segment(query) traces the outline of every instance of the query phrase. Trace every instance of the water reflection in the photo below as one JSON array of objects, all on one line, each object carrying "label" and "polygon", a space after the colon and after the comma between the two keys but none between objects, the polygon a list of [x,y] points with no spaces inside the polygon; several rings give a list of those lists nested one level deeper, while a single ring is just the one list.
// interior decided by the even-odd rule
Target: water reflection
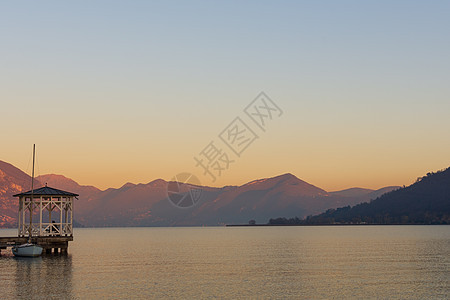
[{"label": "water reflection", "polygon": [[[341,227],[328,227],[168,228],[143,228],[79,229],[76,243],[71,244],[71,256],[44,256],[39,259],[16,259],[9,250],[0,259],[0,299],[30,298],[45,299],[123,299],[166,298],[181,299],[215,298],[236,299],[248,298],[265,299],[429,299],[449,299],[450,283],[450,226],[355,226]],[[96,255],[91,255],[94,248]]]},{"label": "water reflection", "polygon": [[27,298],[32,297],[36,299],[61,298],[73,299],[72,268],[72,258],[70,255],[64,256],[54,256],[50,255],[37,258],[15,258],[15,274],[16,296],[19,298]]}]

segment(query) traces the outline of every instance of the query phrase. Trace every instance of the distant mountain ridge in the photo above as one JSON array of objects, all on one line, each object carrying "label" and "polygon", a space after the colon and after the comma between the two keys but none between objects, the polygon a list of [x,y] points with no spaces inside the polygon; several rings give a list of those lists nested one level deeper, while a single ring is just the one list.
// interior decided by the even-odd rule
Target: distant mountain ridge
[{"label": "distant mountain ridge", "polygon": [[80,214],[82,215],[88,211],[94,205],[90,201],[96,200],[98,196],[102,191],[94,186],[79,185],[78,183],[73,180],[62,175],[51,174],[47,174],[36,177],[37,181],[43,184],[47,184],[52,187],[57,187],[62,190],[74,192],[80,195],[76,203],[76,214]]},{"label": "distant mountain ridge", "polygon": [[384,194],[391,191],[400,188],[397,186],[390,186],[382,188],[381,188],[377,190],[366,189],[362,188],[352,188],[340,191],[332,192],[328,193],[331,195],[334,195],[353,198],[354,197],[358,198],[362,198],[366,200],[367,201],[363,201],[366,202],[370,200],[375,199]]},{"label": "distant mountain ridge", "polygon": [[281,218],[275,219],[271,219],[269,223],[274,224],[450,224],[450,168],[432,173],[420,178],[414,183],[408,187],[400,188],[384,194],[380,196],[368,203],[362,203],[352,207],[348,206],[335,209],[330,209],[323,213],[309,218],[305,220]]},{"label": "distant mountain ridge", "polygon": [[[265,222],[274,215],[299,216],[305,216],[319,213],[328,209],[348,205],[353,205],[370,200],[371,195],[379,191],[364,189],[364,193],[355,191],[349,194],[345,191],[329,193],[322,189],[303,181],[292,174],[288,173],[274,177],[255,180],[239,186],[226,186],[221,188],[207,187],[202,187],[203,192],[199,203],[195,207],[187,209],[180,209],[173,206],[167,198],[167,182],[161,179],[154,180],[146,184],[137,184],[127,183],[119,188],[110,188],[103,191],[95,187],[80,185],[71,179],[60,175],[50,174],[37,177],[37,182],[79,194],[79,199],[74,202],[74,219],[85,226],[101,227],[108,226],[184,226],[217,225],[233,223],[247,223],[251,218],[261,223]],[[14,227],[17,216],[17,200],[11,195],[29,189],[30,177],[17,168],[1,161],[0,166],[0,196],[0,227]],[[396,188],[391,186],[388,190]]]},{"label": "distant mountain ridge", "polygon": [[93,186],[80,185],[73,180],[62,175],[50,174],[42,175],[35,178],[43,184],[47,184],[53,186],[58,186],[65,190],[77,190],[78,192],[83,191],[87,195],[94,195],[102,191],[101,190]]}]

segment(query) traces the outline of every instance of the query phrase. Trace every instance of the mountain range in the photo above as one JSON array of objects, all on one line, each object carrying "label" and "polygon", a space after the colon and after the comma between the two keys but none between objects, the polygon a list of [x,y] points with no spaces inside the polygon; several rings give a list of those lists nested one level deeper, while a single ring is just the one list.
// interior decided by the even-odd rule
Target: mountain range
[{"label": "mountain range", "polygon": [[[303,217],[320,213],[330,209],[367,202],[387,192],[399,188],[394,186],[375,190],[356,188],[341,191],[329,192],[308,183],[288,173],[274,177],[255,180],[240,186],[211,187],[203,186],[199,187],[202,191],[200,200],[194,207],[183,209],[174,206],[168,199],[167,189],[168,181],[158,179],[145,184],[137,184],[127,183],[119,188],[112,188],[101,190],[93,186],[80,185],[76,182],[62,175],[49,174],[36,177],[36,188],[46,184],[51,187],[76,193],[80,195],[74,205],[74,219],[78,225],[90,227],[127,226],[184,226],[219,225],[235,223],[248,223],[250,219],[260,223],[265,223],[272,216]],[[0,161],[0,227],[15,227],[17,220],[17,200],[11,196],[30,189],[31,178],[19,169],[8,163]]]}]

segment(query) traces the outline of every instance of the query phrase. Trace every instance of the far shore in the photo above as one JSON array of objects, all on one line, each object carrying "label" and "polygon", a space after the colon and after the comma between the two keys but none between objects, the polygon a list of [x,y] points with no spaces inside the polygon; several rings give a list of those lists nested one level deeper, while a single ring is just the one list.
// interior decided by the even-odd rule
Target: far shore
[{"label": "far shore", "polygon": [[343,224],[338,224],[332,223],[334,224],[227,224],[226,227],[244,227],[265,226],[392,226],[403,225],[407,226],[430,225],[450,225],[450,224],[419,224],[421,223],[415,224],[393,223],[389,224],[375,223],[348,224],[342,223]]}]

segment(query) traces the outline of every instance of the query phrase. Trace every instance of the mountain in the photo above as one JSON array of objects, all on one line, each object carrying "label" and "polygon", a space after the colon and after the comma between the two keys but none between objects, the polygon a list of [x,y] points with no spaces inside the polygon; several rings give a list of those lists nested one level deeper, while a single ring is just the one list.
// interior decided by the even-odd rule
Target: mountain
[{"label": "mountain", "polygon": [[102,191],[94,186],[80,185],[73,180],[62,175],[51,174],[47,174],[36,177],[37,181],[52,187],[57,187],[62,190],[69,191],[74,193],[79,194],[78,199],[75,204],[76,208],[76,214],[82,215],[87,212],[91,210],[94,205],[93,202],[97,199],[99,195]]},{"label": "mountain", "polygon": [[165,204],[174,211],[180,210],[171,206],[167,197],[167,182],[163,180],[159,179],[145,184],[136,184],[128,183],[117,189],[110,188],[100,193],[88,212],[76,218],[78,221],[86,226],[100,227],[105,226],[148,226],[157,225],[155,226],[172,225],[167,220],[161,216],[161,212],[154,214],[155,206],[159,205],[164,207]]},{"label": "mountain", "polygon": [[[95,187],[80,185],[76,182],[61,175],[50,174],[37,177],[37,182],[47,183],[49,186],[76,193],[80,195],[74,204],[74,220],[85,226],[99,227],[110,226],[183,226],[214,225],[234,223],[247,223],[252,219],[258,222],[264,222],[274,215],[279,215],[291,217],[298,216],[305,217],[309,215],[320,213],[328,209],[369,201],[376,191],[363,189],[356,189],[330,193],[304,181],[291,174],[285,174],[271,178],[258,179],[240,186],[227,186],[220,188],[202,186],[197,188],[202,190],[200,201],[197,205],[191,208],[179,209],[169,202],[167,192],[168,182],[158,179],[145,184],[138,184],[128,183],[117,189],[113,188],[102,191]],[[2,162],[0,169],[2,176],[0,180],[0,218],[2,227],[11,227],[15,226],[17,212],[17,201],[12,195],[30,188],[30,177],[12,165]],[[42,185],[37,183],[37,187]]]},{"label": "mountain", "polygon": [[71,191],[80,195],[80,198],[86,198],[90,200],[94,199],[95,197],[101,190],[93,186],[84,185],[80,185],[73,180],[62,175],[50,174],[42,175],[35,178],[43,184],[47,184],[50,186],[57,186],[63,190]]},{"label": "mountain", "polygon": [[348,198],[354,198],[358,200],[354,202],[367,202],[373,199],[375,199],[384,194],[391,191],[400,188],[397,186],[389,186],[376,190],[361,188],[353,188],[347,189],[340,191],[332,192],[328,193],[332,196],[338,196]]},{"label": "mountain", "polygon": [[349,188],[351,189],[346,189],[341,191],[331,192],[330,193],[331,195],[335,195],[347,197],[357,197],[369,195],[374,190],[362,188]]},{"label": "mountain", "polygon": [[31,188],[31,177],[19,169],[10,164],[0,160],[0,227],[9,227],[11,224],[16,222],[18,211],[18,202],[16,198],[11,196]]},{"label": "mountain", "polygon": [[[352,207],[349,206],[336,209],[330,209],[323,213],[296,223],[307,224],[366,223],[371,224],[450,224],[450,168],[433,173],[429,173],[425,176],[420,178],[414,183],[408,187],[400,188],[382,195],[369,203],[362,203]],[[272,225],[284,220],[271,220]]]},{"label": "mountain", "polygon": [[273,213],[291,213],[294,211],[305,214],[321,211],[325,208],[330,207],[336,207],[335,200],[327,197],[327,192],[303,181],[291,174],[285,174],[276,177],[256,180],[240,186],[228,187],[206,193],[206,197],[194,212],[190,220],[185,220],[186,224],[195,220],[201,220],[206,224],[247,223],[250,219],[254,219],[262,221]]}]

